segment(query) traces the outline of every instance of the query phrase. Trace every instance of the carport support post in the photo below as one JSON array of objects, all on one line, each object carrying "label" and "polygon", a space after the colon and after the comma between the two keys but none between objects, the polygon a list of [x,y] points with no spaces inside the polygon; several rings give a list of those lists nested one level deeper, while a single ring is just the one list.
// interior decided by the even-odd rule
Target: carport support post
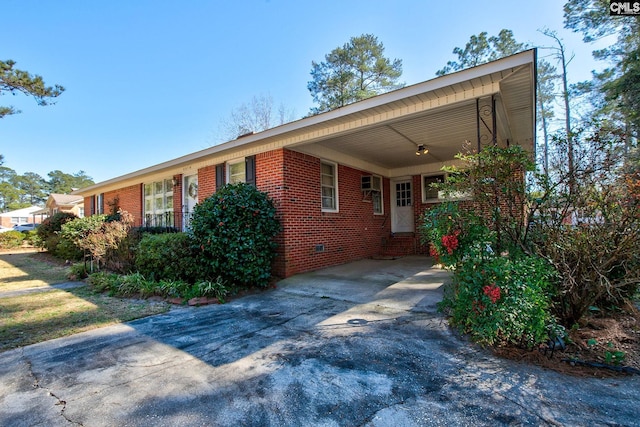
[{"label": "carport support post", "polygon": [[[482,142],[483,137],[487,143],[491,143],[493,146],[497,145],[497,127],[496,104],[496,100],[495,95],[492,95],[490,99],[488,97],[484,98],[482,106],[480,104],[480,98],[476,98],[476,116],[477,138],[477,142],[478,154],[482,149]],[[484,115],[487,119],[486,121],[483,115]],[[488,123],[490,118],[491,123]],[[485,131],[483,136],[483,130]]]}]

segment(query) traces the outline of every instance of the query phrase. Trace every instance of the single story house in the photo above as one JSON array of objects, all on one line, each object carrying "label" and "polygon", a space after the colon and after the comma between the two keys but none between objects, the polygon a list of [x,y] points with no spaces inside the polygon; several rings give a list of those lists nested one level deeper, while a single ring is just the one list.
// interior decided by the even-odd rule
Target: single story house
[{"label": "single story house", "polygon": [[84,217],[84,213],[85,209],[84,204],[84,199],[81,195],[65,194],[59,194],[53,193],[48,196],[44,210],[50,217],[60,212],[71,213],[79,217]]},{"label": "single story house", "polygon": [[29,223],[39,224],[48,216],[42,212],[42,208],[34,205],[29,207],[6,212],[0,214],[0,226],[7,228],[12,228],[16,225],[21,225]]},{"label": "single story house", "polygon": [[184,229],[195,204],[209,196],[225,183],[247,182],[268,193],[276,204],[283,229],[278,238],[279,247],[273,274],[283,277],[357,259],[386,254],[416,253],[421,250],[415,231],[421,213],[443,199],[428,186],[445,178],[441,167],[456,163],[455,155],[465,150],[477,150],[489,144],[504,146],[518,144],[533,153],[535,136],[536,50],[528,50],[505,58],[380,95],[325,113],[309,117],[258,133],[245,135],[234,140],[78,190],[72,193],[84,197],[84,210],[91,214],[105,212],[105,205],[116,204],[133,215],[137,225],[169,225]]}]

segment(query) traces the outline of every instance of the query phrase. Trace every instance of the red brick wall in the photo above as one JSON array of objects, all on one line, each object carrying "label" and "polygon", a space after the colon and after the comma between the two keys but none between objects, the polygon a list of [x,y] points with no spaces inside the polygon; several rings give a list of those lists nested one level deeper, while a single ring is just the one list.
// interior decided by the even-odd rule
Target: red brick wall
[{"label": "red brick wall", "polygon": [[203,168],[198,169],[198,203],[204,200],[215,192],[216,188],[216,169],[215,164],[211,166],[207,166]]},{"label": "red brick wall", "polygon": [[[274,268],[274,273],[283,276],[288,276],[298,273],[380,254],[382,249],[382,240],[390,234],[390,222],[386,218],[389,213],[389,181],[384,179],[384,195],[385,215],[374,215],[371,200],[363,201],[363,194],[360,188],[361,176],[369,173],[338,164],[338,182],[339,212],[321,212],[320,159],[307,155],[287,150],[279,150],[276,154],[257,157],[257,171],[258,189],[268,190],[278,207],[283,228],[281,239],[285,243],[279,254],[280,258]],[[324,251],[316,251],[316,245],[324,245]],[[282,173],[282,184],[278,185],[278,173]],[[276,170],[280,161],[283,165],[281,172]]]},{"label": "red brick wall", "polygon": [[[256,155],[256,182],[257,188],[268,193],[277,208],[282,231],[276,238],[279,245],[273,274],[282,277],[377,255],[382,252],[383,240],[390,235],[390,186],[388,178],[383,179],[383,193],[384,215],[374,215],[370,195],[366,201],[360,188],[362,175],[371,174],[342,165],[337,165],[339,212],[321,212],[320,167],[321,159],[285,149],[280,149]],[[104,194],[106,203],[118,197],[121,208],[133,214],[137,223],[141,222],[143,204],[142,185],[138,184]],[[215,193],[215,165],[198,169],[199,201]],[[174,209],[181,209],[181,184],[174,186]],[[90,213],[90,198],[85,198],[85,212]],[[317,245],[323,245],[325,250],[317,251]]]},{"label": "red brick wall", "polygon": [[[270,198],[272,199],[277,210],[277,217],[282,225],[284,222],[283,201],[286,194],[284,190],[284,149],[280,149],[258,154],[256,154],[256,187],[260,190],[268,193]],[[277,251],[273,266],[273,274],[280,277],[286,277],[286,261],[285,242],[284,238],[285,234],[284,231],[276,235]]]},{"label": "red brick wall", "polygon": [[[112,191],[104,194],[104,214],[110,214],[111,205],[117,197],[118,201],[118,205],[119,209],[129,212],[134,218],[134,225],[140,225],[142,221],[142,214],[143,210],[142,199],[142,184],[136,184],[131,186]],[[90,213],[90,201],[85,197],[85,211],[88,216]]]}]

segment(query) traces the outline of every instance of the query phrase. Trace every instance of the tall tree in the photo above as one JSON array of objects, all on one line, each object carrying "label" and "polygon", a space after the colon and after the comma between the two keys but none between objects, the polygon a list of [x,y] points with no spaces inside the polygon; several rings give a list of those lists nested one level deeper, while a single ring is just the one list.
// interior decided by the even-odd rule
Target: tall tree
[{"label": "tall tree", "polygon": [[45,189],[47,184],[45,180],[38,174],[31,172],[27,172],[23,175],[17,176],[13,179],[13,184],[21,193],[21,202],[31,205],[35,205],[43,203],[46,197],[46,193]]},{"label": "tall tree", "polygon": [[[515,39],[512,30],[502,29],[497,36],[488,36],[488,32],[483,32],[477,35],[472,35],[464,48],[456,47],[452,52],[458,56],[457,61],[448,61],[445,67],[437,71],[436,75],[441,76],[456,71],[475,66],[510,55],[514,54],[529,48],[528,44],[519,42]],[[556,98],[555,83],[558,78],[557,69],[550,63],[544,60],[539,60],[537,66],[537,78],[538,82],[537,93],[537,116],[539,120],[538,124],[542,130],[543,138],[543,164],[546,172],[548,168],[549,130],[550,122],[554,116],[553,104]]]},{"label": "tall tree", "polygon": [[506,29],[502,29],[497,36],[493,36],[487,37],[488,32],[482,32],[478,35],[472,35],[469,41],[464,48],[455,47],[453,53],[458,56],[457,61],[448,61],[446,66],[436,72],[437,77],[456,71],[472,67],[494,60],[517,53],[524,50],[528,47],[526,43],[520,43],[516,41],[511,30]]},{"label": "tall tree", "polygon": [[[595,111],[596,118],[619,121],[636,140],[640,134],[640,16],[609,16],[609,0],[572,0],[564,5],[565,27],[582,34],[585,42],[590,43],[608,36],[616,36],[616,41],[610,46],[593,52],[594,58],[608,62],[610,66],[601,72],[595,73],[591,83],[582,87],[592,90],[597,90],[604,98],[599,104],[600,108]],[[626,138],[628,146],[633,138]]]},{"label": "tall tree", "polygon": [[12,169],[5,166],[0,166],[0,212],[5,212],[13,208],[19,201],[20,192],[12,183],[13,179],[17,176],[16,172]]},{"label": "tall tree", "polygon": [[94,184],[92,178],[86,175],[85,171],[80,171],[74,174],[68,174],[59,170],[55,170],[48,173],[49,180],[48,183],[48,188],[50,193],[63,194],[68,194],[74,189],[82,188]]},{"label": "tall tree", "polygon": [[537,66],[537,75],[538,79],[537,92],[537,109],[538,125],[542,131],[543,139],[543,166],[545,173],[549,171],[549,144],[550,132],[549,130],[550,122],[554,117],[553,103],[555,99],[555,81],[557,77],[557,69],[548,62],[544,60],[539,60]]},{"label": "tall tree", "polygon": [[[65,90],[63,86],[57,84],[53,86],[46,86],[41,76],[37,75],[32,75],[26,71],[21,70],[14,68],[15,61],[10,60],[4,61],[0,60],[0,95],[4,95],[4,91],[15,95],[18,92],[34,97],[38,105],[45,106],[53,103],[51,99],[59,96]],[[11,106],[7,107],[0,106],[0,118],[9,115],[19,113],[20,111]]]},{"label": "tall tree", "polygon": [[354,102],[396,89],[403,86],[398,80],[402,74],[402,61],[398,59],[391,60],[384,56],[384,46],[376,37],[370,34],[364,34],[358,37],[352,37],[349,42],[325,55],[325,61],[319,63],[312,61],[311,79],[307,87],[318,106],[311,109],[311,114],[317,114],[339,108]]},{"label": "tall tree", "polygon": [[557,58],[562,70],[560,77],[562,85],[562,99],[564,104],[565,116],[565,129],[567,149],[567,161],[568,175],[571,179],[569,183],[569,189],[572,193],[574,186],[573,178],[575,175],[574,171],[575,167],[575,139],[573,133],[574,131],[571,122],[571,116],[570,93],[568,81],[567,70],[568,64],[572,61],[573,57],[567,59],[567,56],[564,44],[556,32],[546,29],[541,32],[548,37],[553,38],[558,46],[553,48],[556,52]]},{"label": "tall tree", "polygon": [[276,110],[272,96],[267,94],[267,95],[254,96],[249,103],[244,103],[233,110],[228,118],[221,121],[220,126],[222,142],[231,140],[243,135],[253,132],[259,132],[294,120],[294,113],[286,108],[282,102]]}]

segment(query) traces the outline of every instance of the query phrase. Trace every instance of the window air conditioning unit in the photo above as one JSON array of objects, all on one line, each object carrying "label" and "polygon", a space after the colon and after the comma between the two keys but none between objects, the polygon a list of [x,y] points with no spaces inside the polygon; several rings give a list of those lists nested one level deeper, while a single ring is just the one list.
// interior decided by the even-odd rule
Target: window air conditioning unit
[{"label": "window air conditioning unit", "polygon": [[365,176],[361,176],[361,191],[381,191],[382,182],[381,177],[370,175]]}]

